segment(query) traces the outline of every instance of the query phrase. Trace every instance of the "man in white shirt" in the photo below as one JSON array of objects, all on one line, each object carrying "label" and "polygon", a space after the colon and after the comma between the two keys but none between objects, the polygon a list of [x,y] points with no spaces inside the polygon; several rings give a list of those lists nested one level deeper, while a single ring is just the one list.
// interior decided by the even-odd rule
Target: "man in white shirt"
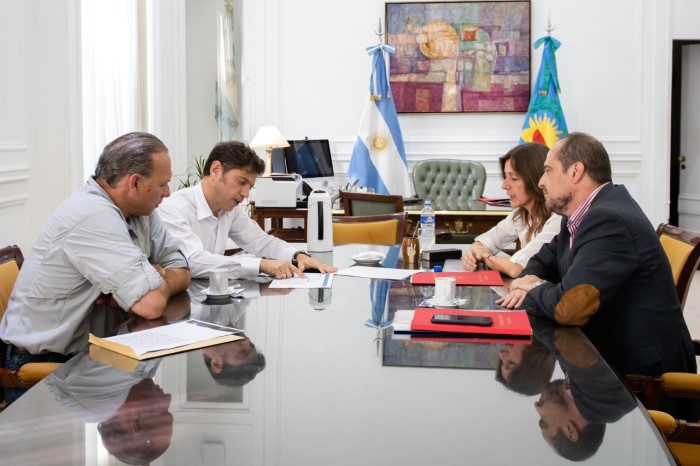
[{"label": "man in white shirt", "polygon": [[[302,276],[306,269],[316,269],[322,273],[336,272],[337,268],[322,263],[287,243],[264,232],[248,214],[241,202],[248,197],[258,175],[264,172],[265,164],[246,144],[235,141],[225,141],[217,144],[212,150],[205,164],[201,182],[192,187],[179,190],[161,204],[158,211],[170,234],[178,240],[181,250],[188,260],[192,277],[205,277],[212,268],[226,268],[232,277],[251,278],[259,273],[264,273],[277,278],[288,278],[297,275]],[[255,257],[241,256],[224,256],[227,238],[231,238],[236,244]]]}]

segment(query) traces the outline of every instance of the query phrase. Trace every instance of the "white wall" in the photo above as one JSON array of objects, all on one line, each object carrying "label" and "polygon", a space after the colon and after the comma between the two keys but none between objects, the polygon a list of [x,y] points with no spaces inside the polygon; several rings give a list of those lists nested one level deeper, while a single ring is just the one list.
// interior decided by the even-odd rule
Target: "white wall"
[{"label": "white wall", "polygon": [[18,244],[26,254],[43,224],[57,205],[82,184],[80,162],[80,101],[79,97],[80,75],[76,64],[79,60],[78,28],[79,22],[79,10],[75,0],[40,1],[36,0],[2,0],[0,4],[0,62],[3,70],[0,74],[0,245]]},{"label": "white wall", "polygon": [[[549,15],[555,28],[553,35],[562,42],[557,61],[562,90],[561,99],[570,131],[585,131],[601,139],[610,153],[615,183],[625,184],[655,224],[668,219],[668,162],[670,94],[670,43],[672,35],[700,38],[697,14],[685,14],[700,8],[691,0],[661,0],[656,2],[592,0],[588,2],[560,2],[553,0],[532,0],[532,40],[542,36]],[[384,18],[385,2],[377,0],[357,0],[353,2],[330,2],[323,0],[244,0],[243,61],[244,99],[249,105],[244,114],[244,139],[249,140],[260,125],[276,124],[287,138],[330,138],[336,169],[342,176],[346,173],[367,91],[371,61],[363,49],[375,43],[378,18]],[[517,142],[524,114],[483,113],[479,114],[401,114],[400,118],[410,169],[417,161],[432,157],[466,158],[480,161],[486,165],[489,177],[485,193],[494,196],[501,195],[497,159]],[[200,118],[193,120],[190,115],[189,134],[204,134],[207,124]],[[532,73],[536,75],[541,56],[541,50],[532,50]]]},{"label": "white wall", "polygon": [[[699,4],[692,0],[558,2],[554,0],[532,0],[532,39],[543,34],[548,14],[556,28],[553,35],[562,41],[557,57],[562,90],[561,99],[570,129],[586,131],[602,139],[611,154],[615,182],[626,184],[655,224],[666,219],[668,207],[668,170],[670,74],[670,40],[700,38]],[[3,0],[0,4],[0,62],[4,63],[0,80],[0,174],[0,244],[17,243],[26,250],[55,206],[83,183],[80,172],[78,0]],[[276,124],[287,137],[329,137],[338,172],[346,173],[367,88],[371,63],[363,48],[376,42],[375,30],[384,13],[383,1],[328,2],[324,0],[240,0],[239,17],[242,23],[243,136],[248,141],[260,125]],[[190,82],[208,82],[209,66],[185,68],[185,0],[171,1],[151,0],[158,20],[154,50],[155,113],[151,128],[170,146],[176,174],[186,167],[186,159],[207,151],[215,141],[207,141],[211,119],[200,118],[197,108],[187,111],[194,99],[213,95],[213,88],[191,90]],[[516,143],[523,116],[510,114],[400,115],[410,166],[427,157],[461,157],[484,161],[489,174],[486,195],[500,195],[496,158]],[[187,63],[216,50],[214,41],[209,49],[187,50]],[[541,50],[533,51],[532,71],[537,72]],[[215,24],[202,23],[199,27],[215,31]]]}]

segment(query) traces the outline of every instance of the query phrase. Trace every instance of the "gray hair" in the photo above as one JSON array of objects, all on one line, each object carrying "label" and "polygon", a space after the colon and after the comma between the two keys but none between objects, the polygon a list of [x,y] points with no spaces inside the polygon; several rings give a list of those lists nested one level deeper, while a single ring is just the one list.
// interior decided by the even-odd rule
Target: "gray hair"
[{"label": "gray hair", "polygon": [[148,178],[152,175],[153,167],[152,154],[160,152],[168,152],[167,148],[162,141],[150,133],[142,132],[132,132],[121,136],[107,144],[99,158],[94,175],[95,179],[104,179],[109,186],[114,187],[117,181],[130,174],[138,174]]}]

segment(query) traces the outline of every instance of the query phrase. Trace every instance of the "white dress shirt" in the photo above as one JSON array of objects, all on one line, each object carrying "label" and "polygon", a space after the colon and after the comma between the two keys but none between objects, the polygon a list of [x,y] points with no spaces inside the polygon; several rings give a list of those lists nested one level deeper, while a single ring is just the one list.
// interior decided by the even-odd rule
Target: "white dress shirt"
[{"label": "white dress shirt", "polygon": [[[240,205],[228,212],[222,212],[218,217],[213,214],[206,200],[200,183],[192,187],[179,190],[163,201],[156,211],[164,222],[170,234],[177,239],[180,249],[189,262],[191,277],[196,278],[206,277],[210,270],[216,268],[226,268],[232,278],[250,278],[259,273],[261,257],[274,259],[291,261],[298,249],[279,239],[265,233],[246,211],[246,206]],[[255,257],[237,255],[233,256],[224,256],[227,238],[231,238],[237,245]]]},{"label": "white dress shirt", "polygon": [[530,242],[527,241],[527,234],[529,227],[520,219],[516,221],[514,217],[516,210],[514,210],[508,216],[487,232],[477,237],[474,241],[480,243],[486,247],[490,253],[495,254],[512,243],[519,238],[521,245],[521,249],[512,255],[510,260],[524,268],[532,256],[536,254],[544,244],[548,244],[560,231],[562,216],[553,213],[546,222],[541,231],[533,236]]}]

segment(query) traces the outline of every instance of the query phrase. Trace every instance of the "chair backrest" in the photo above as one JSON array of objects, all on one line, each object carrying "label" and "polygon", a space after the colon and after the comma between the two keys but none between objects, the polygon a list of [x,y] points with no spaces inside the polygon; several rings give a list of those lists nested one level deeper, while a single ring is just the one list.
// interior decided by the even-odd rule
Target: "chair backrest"
[{"label": "chair backrest", "polygon": [[483,193],[486,180],[486,170],[480,162],[449,159],[432,159],[418,162],[413,168],[413,182],[416,193],[419,198],[432,200],[433,210],[475,210],[475,208],[484,209],[479,200]]},{"label": "chair backrest", "polygon": [[4,315],[10,296],[24,259],[22,254],[18,246],[14,245],[0,248],[0,318]]},{"label": "chair backrest", "polygon": [[691,282],[700,262],[700,235],[681,229],[677,227],[661,223],[657,229],[657,233],[663,248],[670,262],[676,287],[677,294],[683,310],[685,301]]},{"label": "chair backrest", "polygon": [[363,244],[401,244],[404,236],[407,214],[406,212],[394,213],[381,215],[359,216],[337,216],[333,217],[333,238],[335,244],[346,244],[350,243]]},{"label": "chair backrest", "polygon": [[342,199],[345,215],[356,216],[385,214],[403,212],[404,208],[403,199],[401,195],[389,195],[369,193],[351,192],[342,192]]}]

